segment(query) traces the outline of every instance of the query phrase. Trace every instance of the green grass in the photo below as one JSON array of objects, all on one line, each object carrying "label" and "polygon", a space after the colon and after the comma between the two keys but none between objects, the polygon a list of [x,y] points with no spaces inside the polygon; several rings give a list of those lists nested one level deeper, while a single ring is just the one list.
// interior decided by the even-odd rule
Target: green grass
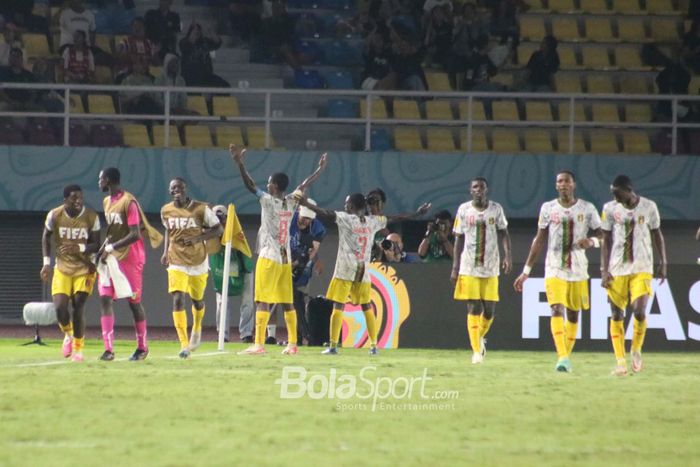
[{"label": "green grass", "polygon": [[[98,362],[102,343],[88,340],[85,353],[87,361],[82,364],[63,363],[44,366],[19,366],[60,360],[60,342],[49,341],[50,347],[20,347],[21,340],[0,340],[0,465],[16,466],[43,465],[232,465],[243,462],[252,465],[482,465],[690,465],[700,463],[700,362],[695,353],[645,353],[645,372],[619,379],[608,375],[615,361],[611,353],[573,353],[574,374],[555,373],[555,352],[516,352],[490,351],[483,366],[472,366],[468,351],[408,350],[383,351],[378,358],[370,358],[364,350],[344,349],[338,357],[319,356],[319,349],[304,348],[296,357],[281,356],[276,346],[268,356],[245,357],[234,355],[243,345],[228,345],[229,354],[178,360],[176,343],[153,342],[149,358],[143,362]],[[388,400],[383,403],[444,403],[442,411],[428,405],[420,410],[388,410],[380,405],[372,412],[371,401],[303,398],[291,400],[280,399],[280,386],[275,383],[285,365],[302,366],[311,374],[359,375],[362,368],[374,364],[377,370],[365,374],[370,377],[419,377],[425,367],[430,378],[424,392],[458,391],[458,397],[449,401],[422,400],[416,385],[411,401]],[[130,355],[133,343],[119,341],[115,349],[118,358]],[[196,354],[215,351],[215,343],[206,343]],[[344,410],[340,404],[356,405],[352,410]],[[359,381],[358,386],[364,394],[368,387]]]}]

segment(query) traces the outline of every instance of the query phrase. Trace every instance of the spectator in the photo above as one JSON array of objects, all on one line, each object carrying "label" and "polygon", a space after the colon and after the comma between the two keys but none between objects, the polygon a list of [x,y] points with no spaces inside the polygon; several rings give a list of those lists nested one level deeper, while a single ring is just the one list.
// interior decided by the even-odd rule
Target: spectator
[{"label": "spectator", "polygon": [[453,11],[453,6],[451,0],[425,0],[423,7],[423,12],[424,24],[427,24],[430,20],[433,10],[437,7],[445,7],[450,15]]},{"label": "spectator", "polygon": [[[35,100],[36,92],[32,90],[7,88],[9,89],[0,90],[0,110],[7,111],[24,111],[39,110]],[[24,58],[22,50],[18,48],[14,48],[10,50],[9,59],[9,65],[0,70],[0,82],[15,83],[32,83],[36,81],[34,75],[29,71],[24,68]]]},{"label": "spectator", "polygon": [[133,62],[138,60],[155,65],[161,62],[157,58],[158,49],[146,36],[144,19],[139,17],[132,20],[132,33],[123,39],[121,43],[117,45],[118,70],[115,81],[118,85],[131,71]]},{"label": "spectator", "polygon": [[555,89],[553,77],[558,70],[560,63],[558,54],[556,50],[559,41],[554,37],[549,35],[544,37],[540,45],[540,49],[532,54],[525,69],[525,85],[523,91],[530,92],[551,92]]},{"label": "spectator", "polygon": [[93,55],[91,51],[87,46],[85,32],[81,30],[75,30],[73,43],[64,48],[62,59],[63,59],[63,79],[65,83],[88,84],[94,81],[95,64]]},{"label": "spectator", "polygon": [[387,90],[396,88],[396,76],[392,72],[391,64],[392,60],[391,55],[391,48],[388,29],[384,27],[380,27],[369,35],[366,41],[366,46],[364,54],[364,69],[362,75],[362,81],[361,88],[365,90]]},{"label": "spectator", "polygon": [[259,0],[229,0],[229,20],[234,34],[238,35],[243,42],[247,44],[250,40],[259,30],[261,23],[261,16],[262,2]]},{"label": "spectator", "polygon": [[128,34],[135,16],[134,7],[135,9],[135,0],[98,0],[97,2],[93,0],[93,4],[99,7],[95,14],[96,28],[100,33],[113,35],[114,34]]},{"label": "spectator", "polygon": [[[122,109],[122,113],[131,114],[160,114],[164,111],[149,91],[146,90],[142,91],[129,91],[120,93],[120,104]],[[123,80],[121,84],[124,86],[140,86],[149,87],[153,85],[153,78],[147,74],[148,66],[142,61],[135,61],[133,65],[132,73]]]},{"label": "spectator", "polygon": [[463,89],[462,83],[458,81],[457,76],[466,72],[470,65],[471,60],[476,39],[481,36],[488,34],[488,29],[484,23],[477,14],[476,8],[473,3],[465,3],[462,7],[456,9],[454,19],[452,48],[447,65],[448,76],[452,89]]},{"label": "spectator", "polygon": [[682,55],[686,64],[695,74],[700,73],[700,19],[697,18],[692,21],[690,29],[683,37],[683,44]]},{"label": "spectator", "polygon": [[[63,96],[58,94],[55,90],[39,90],[36,94],[36,99],[37,107],[45,110],[49,112],[64,112],[64,101]],[[48,59],[36,59],[32,66],[32,73],[34,77],[34,82],[50,84],[55,84],[55,71],[54,64]],[[74,92],[71,97],[72,100],[80,100],[81,96]]]},{"label": "spectator", "polygon": [[[185,87],[185,81],[182,76],[180,70],[180,60],[175,54],[168,54],[165,58],[162,72],[159,76],[155,78],[154,86],[179,87]],[[170,113],[174,115],[196,115],[197,113],[187,108],[187,94],[184,92],[170,92]],[[160,106],[164,109],[164,93],[160,92],[156,94],[156,99]]]},{"label": "spectator", "polygon": [[403,242],[401,236],[397,233],[391,233],[381,243],[382,256],[380,260],[383,262],[389,262],[412,263],[419,262],[419,259],[413,255],[405,252]]},{"label": "spectator", "polygon": [[180,49],[182,57],[182,73],[187,86],[210,87],[230,87],[229,83],[219,76],[213,73],[213,66],[210,53],[221,46],[222,40],[214,33],[209,29],[203,32],[202,25],[193,21],[188,30],[187,34],[180,42]]},{"label": "spectator", "polygon": [[490,82],[490,77],[496,75],[498,71],[497,67],[492,61],[487,50],[489,40],[487,36],[482,36],[476,39],[474,52],[468,64],[464,77],[463,85],[460,89],[464,90],[488,92],[502,90],[501,86]]},{"label": "spectator", "polygon": [[288,13],[284,4],[281,0],[274,0],[271,4],[271,15],[262,21],[260,37],[262,45],[267,56],[280,57],[289,65],[295,69],[300,67],[299,59],[293,48],[296,39],[295,32],[295,21]]},{"label": "spectator", "polygon": [[393,22],[391,28],[392,56],[392,69],[396,76],[397,89],[413,91],[425,91],[428,87],[422,67],[423,56],[425,55],[424,50],[416,39],[414,32],[408,27],[399,22]]},{"label": "spectator", "polygon": [[151,42],[159,47],[158,52],[161,62],[167,53],[176,53],[176,41],[177,35],[181,30],[181,24],[180,17],[177,13],[169,10],[173,0],[159,0],[159,8],[147,11],[145,18],[146,35]]},{"label": "spectator", "polygon": [[49,39],[49,25],[46,17],[33,14],[35,4],[35,0],[3,0],[0,3],[0,15],[9,23],[15,24],[18,28],[38,33],[45,34]]},{"label": "spectator", "polygon": [[490,31],[492,35],[500,38],[501,44],[510,42],[516,49],[519,43],[519,14],[521,10],[520,3],[516,0],[499,0],[491,15],[491,24]]},{"label": "spectator", "polygon": [[68,0],[65,9],[61,12],[59,21],[60,27],[60,42],[59,53],[63,55],[63,50],[69,45],[73,44],[75,31],[80,30],[84,32],[87,46],[92,47],[95,43],[95,34],[96,28],[94,14],[84,6],[83,0]]},{"label": "spectator", "polygon": [[10,51],[14,48],[22,49],[22,44],[20,35],[18,29],[15,24],[6,22],[4,32],[3,30],[4,42],[0,46],[0,66],[9,66]]},{"label": "spectator", "polygon": [[452,259],[453,255],[452,230],[452,217],[449,211],[443,210],[436,214],[435,219],[428,223],[426,232],[418,248],[418,254],[424,263],[431,262],[448,261]]},{"label": "spectator", "polygon": [[427,61],[430,63],[437,63],[446,69],[451,54],[453,34],[453,23],[450,11],[446,5],[440,5],[433,8],[430,19],[428,22],[424,40],[424,44],[427,50]]}]

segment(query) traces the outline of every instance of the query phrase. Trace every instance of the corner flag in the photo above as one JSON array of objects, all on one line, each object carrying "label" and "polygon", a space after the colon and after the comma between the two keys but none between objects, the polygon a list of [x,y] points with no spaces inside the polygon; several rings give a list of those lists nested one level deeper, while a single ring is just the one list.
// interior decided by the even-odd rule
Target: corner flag
[{"label": "corner flag", "polygon": [[233,248],[241,252],[248,257],[252,257],[252,253],[235,210],[235,206],[229,203],[227,217],[224,233],[221,239],[221,244],[224,245],[230,241]]}]

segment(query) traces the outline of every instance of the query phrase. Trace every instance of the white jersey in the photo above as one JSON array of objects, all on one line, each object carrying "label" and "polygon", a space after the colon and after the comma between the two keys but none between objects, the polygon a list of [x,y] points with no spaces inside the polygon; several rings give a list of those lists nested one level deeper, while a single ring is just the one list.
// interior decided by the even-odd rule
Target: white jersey
[{"label": "white jersey", "polygon": [[258,194],[261,206],[261,225],[258,233],[257,242],[257,251],[260,258],[265,258],[276,262],[282,264],[291,262],[291,255],[289,233],[290,226],[294,212],[298,203],[292,195],[288,195],[283,199],[276,198],[265,192],[259,191]]},{"label": "white jersey", "polygon": [[603,208],[602,219],[602,230],[612,231],[612,244],[609,267],[610,275],[619,276],[640,273],[653,273],[653,252],[650,231],[660,227],[660,217],[656,203],[641,196],[637,205],[632,209],[628,209],[621,203],[614,201],[606,203]]},{"label": "white jersey", "polygon": [[588,261],[584,250],[576,246],[578,241],[587,238],[589,230],[594,230],[601,227],[600,217],[592,203],[578,199],[574,205],[569,207],[563,207],[556,199],[542,204],[538,224],[539,229],[548,229],[548,236],[547,251],[545,263],[545,278],[554,277],[569,281],[579,281],[588,279]]},{"label": "white jersey", "polygon": [[501,204],[489,200],[487,207],[483,211],[474,207],[471,201],[463,203],[459,207],[454,221],[453,232],[457,235],[464,235],[464,246],[460,258],[459,274],[469,276],[485,278],[499,275],[500,260],[497,231],[506,229],[508,224]]},{"label": "white jersey", "polygon": [[358,215],[336,211],[336,222],[338,226],[339,240],[338,252],[333,277],[342,280],[354,281],[359,268],[365,270],[361,282],[369,282],[368,267],[371,257],[374,236],[380,230],[386,227],[388,219],[384,216],[376,216],[372,215],[364,216],[364,223]]}]

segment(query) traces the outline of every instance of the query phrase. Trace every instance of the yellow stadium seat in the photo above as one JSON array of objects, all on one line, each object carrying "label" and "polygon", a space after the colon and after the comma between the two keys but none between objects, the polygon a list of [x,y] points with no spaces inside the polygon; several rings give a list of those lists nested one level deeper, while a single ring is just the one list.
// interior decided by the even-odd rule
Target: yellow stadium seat
[{"label": "yellow stadium seat", "polygon": [[549,101],[528,101],[525,105],[525,112],[527,121],[553,121],[552,111]]},{"label": "yellow stadium seat", "polygon": [[[563,153],[569,153],[570,142],[570,138],[569,129],[562,129],[557,131],[557,138],[558,152]],[[580,132],[576,131],[574,132],[573,147],[573,154],[582,154],[586,152],[583,136]]]},{"label": "yellow stadium seat", "polygon": [[107,66],[99,65],[95,67],[95,82],[98,84],[114,84],[114,80],[111,67]]},{"label": "yellow stadium seat", "polygon": [[[559,121],[570,121],[570,103],[567,101],[558,103],[558,111]],[[574,121],[579,122],[586,121],[585,111],[583,103],[577,100],[574,107]]]},{"label": "yellow stadium seat", "polygon": [[613,0],[613,10],[618,13],[627,14],[639,14],[640,10],[639,0]]},{"label": "yellow stadium seat", "polygon": [[648,70],[652,68],[642,64],[639,47],[622,46],[622,47],[615,47],[615,60],[617,67],[626,70]]},{"label": "yellow stadium seat", "polygon": [[560,67],[563,69],[576,69],[580,68],[577,61],[575,53],[575,47],[568,45],[560,45],[557,50],[559,56],[560,62]]},{"label": "yellow stadium seat", "polygon": [[651,35],[654,40],[660,42],[679,42],[678,25],[678,21],[674,18],[651,18]]},{"label": "yellow stadium seat", "polygon": [[579,31],[576,17],[552,17],[552,33],[558,40],[565,41],[577,41],[581,39]]},{"label": "yellow stadium seat", "polygon": [[112,96],[104,94],[89,94],[88,97],[88,109],[90,113],[95,114],[116,114],[114,103]]},{"label": "yellow stadium seat", "polygon": [[447,74],[445,73],[437,73],[433,72],[431,73],[426,73],[426,78],[428,85],[428,90],[435,92],[448,91],[452,91]]},{"label": "yellow stadium seat", "polygon": [[523,39],[531,41],[539,41],[544,38],[546,34],[546,30],[543,16],[533,16],[528,15],[520,17],[520,33]]},{"label": "yellow stadium seat", "polygon": [[500,100],[492,102],[492,114],[493,120],[501,121],[510,121],[519,120],[519,116],[516,102],[512,100]]},{"label": "yellow stadium seat", "polygon": [[43,58],[51,56],[51,53],[46,35],[42,34],[26,33],[22,35],[22,41],[24,48],[24,54],[26,59],[39,58]]},{"label": "yellow stadium seat", "polygon": [[489,79],[493,83],[497,83],[502,85],[507,88],[511,88],[513,84],[514,79],[512,73],[499,73],[496,75]]},{"label": "yellow stadium seat", "polygon": [[162,75],[163,70],[163,66],[149,66],[149,74],[154,77],[154,78],[159,76]]},{"label": "yellow stadium seat", "polygon": [[602,94],[606,94],[615,93],[614,88],[612,80],[610,76],[605,74],[590,75],[590,74],[586,76],[587,86],[587,92],[590,93]]},{"label": "yellow stadium seat", "polygon": [[[472,100],[472,120],[479,121],[486,120],[485,109],[482,101]],[[459,103],[460,119],[467,121],[469,120],[469,101],[460,101]]]},{"label": "yellow stadium seat", "polygon": [[[480,153],[489,152],[489,148],[485,131],[480,128],[472,128],[471,143],[471,153]],[[468,131],[464,131],[465,140],[461,148],[466,152],[469,150],[469,145],[467,139],[469,135]]]},{"label": "yellow stadium seat", "polygon": [[611,42],[616,40],[612,32],[611,22],[608,17],[604,16],[600,17],[589,17],[585,18],[586,39],[597,42]]},{"label": "yellow stadium seat", "polygon": [[227,96],[217,95],[212,98],[213,106],[213,116],[237,117],[241,115],[240,114],[237,98],[233,96]]},{"label": "yellow stadium seat", "polygon": [[426,133],[427,139],[427,150],[434,152],[448,152],[455,151],[456,149],[452,132],[449,128],[428,128]]},{"label": "yellow stadium seat", "polygon": [[450,106],[450,102],[445,100],[434,100],[426,102],[426,109],[427,119],[432,120],[452,120],[453,118],[452,111]]},{"label": "yellow stadium seat", "polygon": [[[388,117],[385,106],[384,101],[380,98],[372,98],[371,111],[371,119],[387,119]],[[360,100],[360,114],[362,118],[366,118],[367,114],[367,102],[364,98]]]},{"label": "yellow stadium seat", "polygon": [[517,129],[494,128],[492,132],[492,146],[494,152],[507,153],[517,153],[521,152],[521,148]]},{"label": "yellow stadium seat", "polygon": [[396,99],[393,104],[394,118],[404,120],[417,120],[421,118],[417,104],[417,102],[413,100]]},{"label": "yellow stadium seat", "polygon": [[651,105],[646,103],[629,103],[625,105],[625,121],[630,122],[650,122],[652,117]]},{"label": "yellow stadium seat", "polygon": [[226,148],[232,143],[239,147],[245,145],[243,135],[240,127],[226,126],[216,126],[216,133],[217,147]]},{"label": "yellow stadium seat", "polygon": [[584,46],[582,49],[582,59],[584,67],[590,69],[607,69],[611,67],[607,48],[603,46]]},{"label": "yellow stadium seat", "polygon": [[553,153],[554,151],[549,130],[543,128],[541,129],[529,129],[525,131],[524,139],[525,147],[525,151],[531,153]]},{"label": "yellow stadium seat", "polygon": [[605,122],[614,123],[619,122],[619,115],[617,105],[613,103],[607,102],[602,103],[593,103],[591,111],[592,113],[592,121],[597,122]]},{"label": "yellow stadium seat", "polygon": [[607,4],[605,0],[580,0],[581,9],[585,12],[591,14],[598,14],[605,13],[609,12]]},{"label": "yellow stadium seat", "polygon": [[591,153],[602,154],[614,154],[619,152],[619,150],[616,135],[613,131],[607,130],[594,130],[589,133]]},{"label": "yellow stadium seat", "polygon": [[70,97],[70,113],[76,113],[81,114],[85,113],[83,102],[81,96],[73,93]]},{"label": "yellow stadium seat", "polygon": [[247,136],[248,146],[252,148],[261,149],[270,149],[276,147],[272,134],[270,134],[270,144],[269,148],[265,148],[265,126],[251,126],[247,128]]},{"label": "yellow stadium seat", "polygon": [[112,40],[112,36],[103,34],[97,34],[95,37],[95,45],[103,51],[109,53],[113,53],[114,51]]},{"label": "yellow stadium seat", "polygon": [[672,0],[646,0],[646,8],[649,14],[664,15],[673,15],[681,13],[675,9],[671,1]]},{"label": "yellow stadium seat", "polygon": [[524,4],[525,3],[531,8],[527,11],[531,13],[541,12],[545,12],[549,11],[548,9],[543,7],[543,5],[542,0],[524,0]]},{"label": "yellow stadium seat", "polygon": [[[165,147],[165,125],[153,125],[153,135],[154,145],[157,147]],[[182,145],[177,127],[173,125],[170,125],[169,134],[169,143],[168,147],[173,148],[181,148]]]},{"label": "yellow stadium seat", "polygon": [[652,152],[648,133],[645,131],[629,130],[623,132],[623,145],[625,153],[642,154],[647,154]]},{"label": "yellow stadium seat", "polygon": [[122,126],[123,140],[126,147],[148,147],[152,146],[146,126],[137,124],[127,124]]},{"label": "yellow stadium seat", "polygon": [[539,45],[531,43],[521,43],[517,50],[517,57],[519,65],[524,66],[528,63],[533,53],[539,49]]},{"label": "yellow stadium seat", "polygon": [[204,96],[198,95],[187,95],[187,109],[194,111],[203,116],[208,116],[209,112],[207,106]]},{"label": "yellow stadium seat", "polygon": [[639,17],[632,17],[628,18],[622,18],[618,19],[618,35],[619,39],[626,42],[637,43],[647,41],[648,39],[644,25],[643,18]]},{"label": "yellow stadium seat", "polygon": [[581,85],[578,74],[569,74],[555,73],[554,78],[556,91],[559,93],[581,93],[582,91]]},{"label": "yellow stadium seat", "polygon": [[548,0],[549,10],[560,13],[567,13],[572,12],[576,10],[573,0]]},{"label": "yellow stadium seat", "polygon": [[398,127],[394,129],[394,145],[396,150],[401,151],[423,151],[423,147],[420,134],[417,128],[411,127]]},{"label": "yellow stadium seat", "polygon": [[649,88],[647,79],[643,76],[624,76],[620,78],[620,92],[624,94],[649,94]]},{"label": "yellow stadium seat", "polygon": [[188,148],[214,148],[209,127],[202,125],[187,125],[185,128],[185,140]]}]

